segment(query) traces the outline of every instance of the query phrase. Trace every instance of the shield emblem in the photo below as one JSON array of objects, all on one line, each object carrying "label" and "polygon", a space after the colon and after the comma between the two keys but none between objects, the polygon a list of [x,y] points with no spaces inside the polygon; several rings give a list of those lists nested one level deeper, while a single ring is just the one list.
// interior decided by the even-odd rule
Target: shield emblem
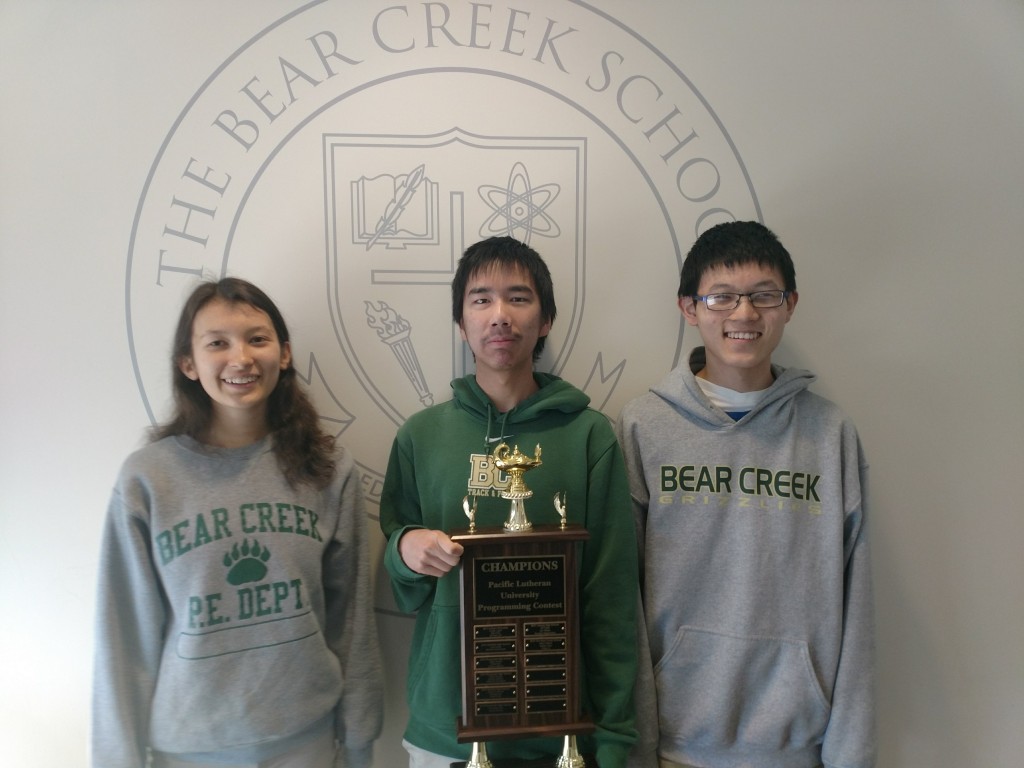
[{"label": "shield emblem", "polygon": [[[551,270],[559,313],[538,368],[556,373],[562,369],[582,320],[584,185],[586,174],[586,141],[579,138],[482,137],[454,128],[442,134],[421,136],[332,134],[324,135],[324,153],[329,304],[337,340],[355,378],[384,415],[397,426],[418,409],[448,399],[449,381],[473,370],[472,357],[452,321],[450,285],[458,258],[471,243],[495,235],[509,235],[529,244],[541,254]],[[416,345],[435,347],[438,338],[451,338],[449,359],[419,356]]]}]

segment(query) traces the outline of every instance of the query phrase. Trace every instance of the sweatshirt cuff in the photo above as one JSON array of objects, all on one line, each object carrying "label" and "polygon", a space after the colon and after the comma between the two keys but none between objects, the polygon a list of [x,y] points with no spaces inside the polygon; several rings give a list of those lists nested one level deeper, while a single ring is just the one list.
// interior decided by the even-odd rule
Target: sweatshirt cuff
[{"label": "sweatshirt cuff", "polygon": [[401,556],[399,545],[401,537],[410,531],[415,530],[422,530],[425,526],[415,525],[410,525],[402,528],[392,534],[393,543],[393,555],[390,559],[391,571],[393,577],[405,583],[412,584],[422,582],[426,577],[410,568],[404,561]]},{"label": "sweatshirt cuff", "polygon": [[373,751],[373,744],[356,747],[344,746],[338,750],[337,757],[335,763],[335,768],[370,768],[372,763]]}]

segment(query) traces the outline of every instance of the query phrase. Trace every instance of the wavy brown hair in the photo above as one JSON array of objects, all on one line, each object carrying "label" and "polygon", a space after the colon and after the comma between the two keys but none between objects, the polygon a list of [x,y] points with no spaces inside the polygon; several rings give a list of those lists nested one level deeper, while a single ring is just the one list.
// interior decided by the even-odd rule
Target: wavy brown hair
[{"label": "wavy brown hair", "polygon": [[[193,291],[183,306],[174,336],[171,358],[172,382],[175,410],[169,421],[154,428],[151,435],[153,440],[176,435],[186,435],[201,442],[212,421],[212,402],[199,381],[193,381],[181,371],[180,362],[192,355],[193,322],[198,312],[213,299],[221,299],[233,304],[245,304],[268,314],[282,346],[290,341],[290,335],[283,317],[269,296],[256,286],[242,279],[228,277],[215,282],[203,282]],[[267,419],[277,461],[287,481],[294,488],[304,482],[323,489],[333,479],[335,471],[335,438],[322,430],[318,413],[298,380],[294,367],[290,364],[281,373],[277,384],[267,400]]]}]

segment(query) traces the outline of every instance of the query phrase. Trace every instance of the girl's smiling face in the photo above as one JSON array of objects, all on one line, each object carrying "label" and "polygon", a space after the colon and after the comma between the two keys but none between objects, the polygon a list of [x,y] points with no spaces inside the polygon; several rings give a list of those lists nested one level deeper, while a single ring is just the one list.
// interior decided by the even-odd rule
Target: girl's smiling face
[{"label": "girl's smiling face", "polygon": [[180,369],[185,376],[200,383],[213,404],[213,422],[211,432],[237,427],[251,433],[255,429],[266,429],[267,400],[277,384],[281,371],[287,369],[291,361],[290,344],[280,342],[268,314],[248,304],[216,298],[207,303],[196,313],[192,327],[191,354],[179,362]]}]

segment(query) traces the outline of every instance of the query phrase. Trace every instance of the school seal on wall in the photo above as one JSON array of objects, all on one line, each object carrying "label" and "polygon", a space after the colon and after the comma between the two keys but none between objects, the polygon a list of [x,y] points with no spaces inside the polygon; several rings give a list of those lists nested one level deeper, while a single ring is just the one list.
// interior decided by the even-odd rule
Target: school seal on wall
[{"label": "school seal on wall", "polygon": [[126,322],[134,370],[150,419],[163,419],[169,392],[167,349],[181,302],[197,279],[237,274],[264,287],[281,307],[292,330],[295,363],[330,428],[361,462],[367,499],[376,503],[394,430],[414,411],[449,398],[449,380],[473,368],[451,319],[450,282],[459,254],[479,238],[507,234],[527,242],[544,256],[554,275],[559,314],[539,367],[568,378],[611,416],[679,360],[684,328],[673,301],[682,258],[699,232],[724,220],[762,217],[741,157],[708,102],[677,66],[620,20],[584,2],[504,3],[443,2],[409,3],[320,0],[299,6],[237,47],[198,89],[170,130],[151,167],[131,232],[126,281]]}]

